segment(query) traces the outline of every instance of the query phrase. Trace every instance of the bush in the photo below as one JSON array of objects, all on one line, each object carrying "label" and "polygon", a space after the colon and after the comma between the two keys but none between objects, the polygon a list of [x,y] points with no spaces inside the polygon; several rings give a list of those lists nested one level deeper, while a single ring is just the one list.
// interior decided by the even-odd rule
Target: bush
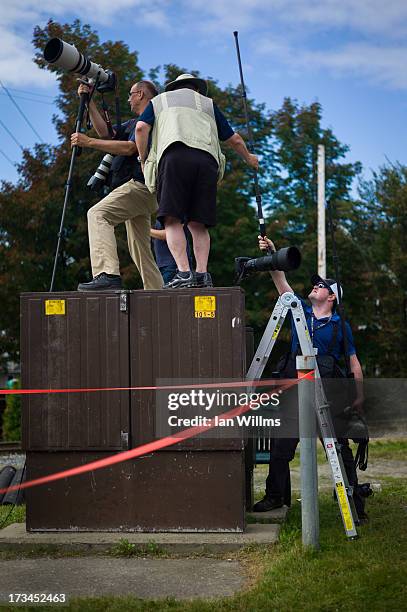
[{"label": "bush", "polygon": [[[21,397],[18,395],[8,395],[6,398],[6,407],[3,414],[3,422],[2,426],[3,432],[3,441],[17,441],[21,440]],[[21,388],[21,382],[19,379],[14,386],[14,388]]]}]

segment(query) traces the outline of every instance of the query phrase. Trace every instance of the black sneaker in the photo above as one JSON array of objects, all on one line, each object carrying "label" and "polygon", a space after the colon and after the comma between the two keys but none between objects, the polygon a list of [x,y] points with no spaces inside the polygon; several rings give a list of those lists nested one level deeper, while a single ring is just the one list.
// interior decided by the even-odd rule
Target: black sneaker
[{"label": "black sneaker", "polygon": [[195,273],[196,277],[196,286],[201,288],[206,287],[213,287],[213,282],[210,274],[206,272],[202,273],[197,272]]},{"label": "black sneaker", "polygon": [[172,280],[165,284],[162,288],[166,289],[187,288],[196,287],[196,280],[194,272],[180,272],[178,271]]},{"label": "black sneaker", "polygon": [[112,275],[102,272],[93,278],[91,282],[85,283],[80,283],[77,288],[78,291],[106,291],[119,290],[122,288],[121,277],[118,275]]},{"label": "black sneaker", "polygon": [[279,508],[283,507],[283,502],[281,498],[271,498],[266,496],[262,500],[253,505],[253,512],[265,512],[273,510]]}]

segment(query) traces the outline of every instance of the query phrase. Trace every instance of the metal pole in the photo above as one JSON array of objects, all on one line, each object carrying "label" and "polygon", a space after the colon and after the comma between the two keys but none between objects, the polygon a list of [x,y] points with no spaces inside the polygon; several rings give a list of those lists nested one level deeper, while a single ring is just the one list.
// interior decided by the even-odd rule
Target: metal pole
[{"label": "metal pole", "polygon": [[[254,153],[254,144],[252,132],[249,120],[246,91],[243,74],[240,52],[238,37],[238,32],[234,30],[233,34],[235,38],[236,49],[241,83],[243,104],[248,138],[248,147],[250,152]],[[254,179],[254,188],[257,207],[257,212],[260,234],[263,238],[266,234],[265,223],[262,206],[262,198],[261,196],[258,178],[258,174],[256,170],[253,171]],[[266,251],[271,255],[273,251],[269,247]]]},{"label": "metal pole", "polygon": [[326,234],[325,211],[325,146],[320,144],[318,147],[318,189],[317,191],[318,207],[318,273],[322,278],[326,278]]},{"label": "metal pole", "polygon": [[[66,210],[69,198],[72,181],[73,170],[76,157],[80,155],[82,149],[77,146],[73,146],[72,151],[68,175],[66,184],[64,201],[61,218],[57,244],[50,287],[49,291],[52,292],[53,290],[58,259],[60,248]],[[81,132],[87,101],[88,103],[89,94],[83,92],[80,96],[80,102],[75,127],[75,132]]]},{"label": "metal pole", "polygon": [[315,403],[315,384],[313,380],[303,377],[315,369],[316,360],[314,356],[296,356],[298,376],[302,378],[298,384],[299,412],[300,458],[301,493],[302,539],[303,546],[319,550],[319,519],[317,462],[316,443],[317,437]]}]

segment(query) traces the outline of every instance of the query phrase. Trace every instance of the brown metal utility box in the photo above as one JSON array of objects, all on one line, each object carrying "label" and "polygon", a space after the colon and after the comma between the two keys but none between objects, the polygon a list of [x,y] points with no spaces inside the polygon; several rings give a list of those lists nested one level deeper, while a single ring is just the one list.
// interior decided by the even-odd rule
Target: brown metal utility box
[{"label": "brown metal utility box", "polygon": [[[129,387],[156,386],[163,380],[217,381],[244,378],[246,369],[245,348],[244,293],[240,288],[200,289],[98,293],[34,293],[21,295],[21,359],[23,388],[52,389],[128,388],[122,391],[107,391],[29,395],[23,396],[23,446],[27,453],[27,480],[90,462],[154,440],[156,436],[156,391],[130,391]],[[212,437],[194,438],[158,452],[74,477],[27,489],[27,527],[29,531],[62,530],[185,531],[240,531],[244,530],[245,492],[244,446],[242,438],[224,439]]]}]

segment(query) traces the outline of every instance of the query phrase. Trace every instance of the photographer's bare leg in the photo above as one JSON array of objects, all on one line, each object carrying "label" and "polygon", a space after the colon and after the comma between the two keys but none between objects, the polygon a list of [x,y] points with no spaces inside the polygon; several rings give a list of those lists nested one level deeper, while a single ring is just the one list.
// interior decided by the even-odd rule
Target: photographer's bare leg
[{"label": "photographer's bare leg", "polygon": [[193,242],[193,248],[196,261],[196,273],[206,273],[210,248],[210,236],[208,230],[204,224],[193,221],[189,221],[188,226],[192,234]]},{"label": "photographer's bare leg", "polygon": [[186,239],[182,223],[176,217],[165,216],[165,222],[166,238],[169,249],[177,265],[178,271],[183,272],[190,272],[190,267],[187,255],[187,250]]}]

